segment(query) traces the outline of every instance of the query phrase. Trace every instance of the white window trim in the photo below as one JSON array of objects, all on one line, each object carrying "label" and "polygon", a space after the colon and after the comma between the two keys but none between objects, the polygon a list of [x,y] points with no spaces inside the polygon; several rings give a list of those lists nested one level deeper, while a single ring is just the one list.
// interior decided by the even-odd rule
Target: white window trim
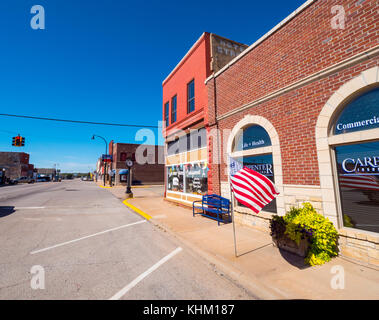
[{"label": "white window trim", "polygon": [[[275,185],[280,193],[276,198],[277,210],[277,215],[285,215],[284,191],[283,184],[283,175],[280,145],[279,140],[279,136],[273,125],[266,118],[255,115],[247,115],[234,126],[228,140],[227,147],[228,158],[227,165],[228,182],[230,186],[230,157],[251,156],[271,153],[273,158]],[[233,152],[233,145],[234,141],[246,126],[258,125],[264,128],[270,137],[271,142],[271,146],[252,149],[241,151]],[[239,211],[245,211],[241,209],[247,209],[237,205],[235,208]],[[273,215],[273,213],[262,210],[265,214]]]}]

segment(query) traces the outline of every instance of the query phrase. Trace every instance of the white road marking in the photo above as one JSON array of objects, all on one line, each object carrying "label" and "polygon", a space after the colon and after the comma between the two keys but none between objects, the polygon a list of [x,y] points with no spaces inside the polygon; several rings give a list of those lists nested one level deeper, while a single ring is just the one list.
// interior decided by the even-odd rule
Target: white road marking
[{"label": "white road marking", "polygon": [[47,207],[16,207],[13,209],[18,210],[33,209],[43,209]]},{"label": "white road marking", "polygon": [[62,246],[68,244],[76,242],[82,240],[99,235],[112,231],[118,230],[124,228],[138,224],[144,223],[147,221],[145,220],[140,220],[142,221],[135,222],[130,224],[124,225],[110,229],[103,231],[90,235],[76,239],[62,243],[52,246],[48,247],[43,249],[37,250],[30,252],[30,254],[34,254],[49,250],[54,248]]},{"label": "white road marking", "polygon": [[179,247],[172,252],[163,258],[151,267],[122,289],[109,299],[110,300],[118,300],[123,296],[131,289],[151,273],[154,271],[182,250],[182,249],[183,248]]}]

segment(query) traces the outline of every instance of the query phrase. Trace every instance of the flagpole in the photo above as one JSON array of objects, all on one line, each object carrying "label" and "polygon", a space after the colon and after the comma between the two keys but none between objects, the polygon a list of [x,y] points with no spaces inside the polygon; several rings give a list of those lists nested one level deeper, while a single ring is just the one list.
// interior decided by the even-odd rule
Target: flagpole
[{"label": "flagpole", "polygon": [[233,229],[234,245],[235,257],[238,257],[237,253],[236,238],[235,226],[234,215],[234,201],[233,192],[231,186],[232,185],[229,185],[230,187],[231,201],[232,219]]}]

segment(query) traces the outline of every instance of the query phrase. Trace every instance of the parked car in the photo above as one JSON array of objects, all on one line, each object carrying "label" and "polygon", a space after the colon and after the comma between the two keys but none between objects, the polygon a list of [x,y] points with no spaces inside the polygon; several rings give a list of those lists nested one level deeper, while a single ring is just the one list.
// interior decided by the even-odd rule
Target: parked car
[{"label": "parked car", "polygon": [[10,179],[8,178],[7,182],[11,185],[19,184],[18,183],[18,179]]},{"label": "parked car", "polygon": [[50,181],[49,177],[38,177],[36,181],[37,182],[45,182]]},{"label": "parked car", "polygon": [[17,179],[16,178],[17,183],[35,183],[35,179],[30,177],[22,176],[24,177],[21,177]]}]

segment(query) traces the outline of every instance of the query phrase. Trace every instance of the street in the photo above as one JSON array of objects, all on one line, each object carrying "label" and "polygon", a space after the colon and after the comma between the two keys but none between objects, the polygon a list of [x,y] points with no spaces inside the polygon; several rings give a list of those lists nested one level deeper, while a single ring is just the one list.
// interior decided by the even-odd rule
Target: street
[{"label": "street", "polygon": [[[118,199],[106,190],[91,182],[73,180],[53,183],[52,182],[0,187],[0,299],[207,299],[250,299],[255,298],[226,277],[215,272],[208,263],[174,239],[129,209]],[[44,270],[44,289],[31,287],[36,276],[35,270]]]}]

